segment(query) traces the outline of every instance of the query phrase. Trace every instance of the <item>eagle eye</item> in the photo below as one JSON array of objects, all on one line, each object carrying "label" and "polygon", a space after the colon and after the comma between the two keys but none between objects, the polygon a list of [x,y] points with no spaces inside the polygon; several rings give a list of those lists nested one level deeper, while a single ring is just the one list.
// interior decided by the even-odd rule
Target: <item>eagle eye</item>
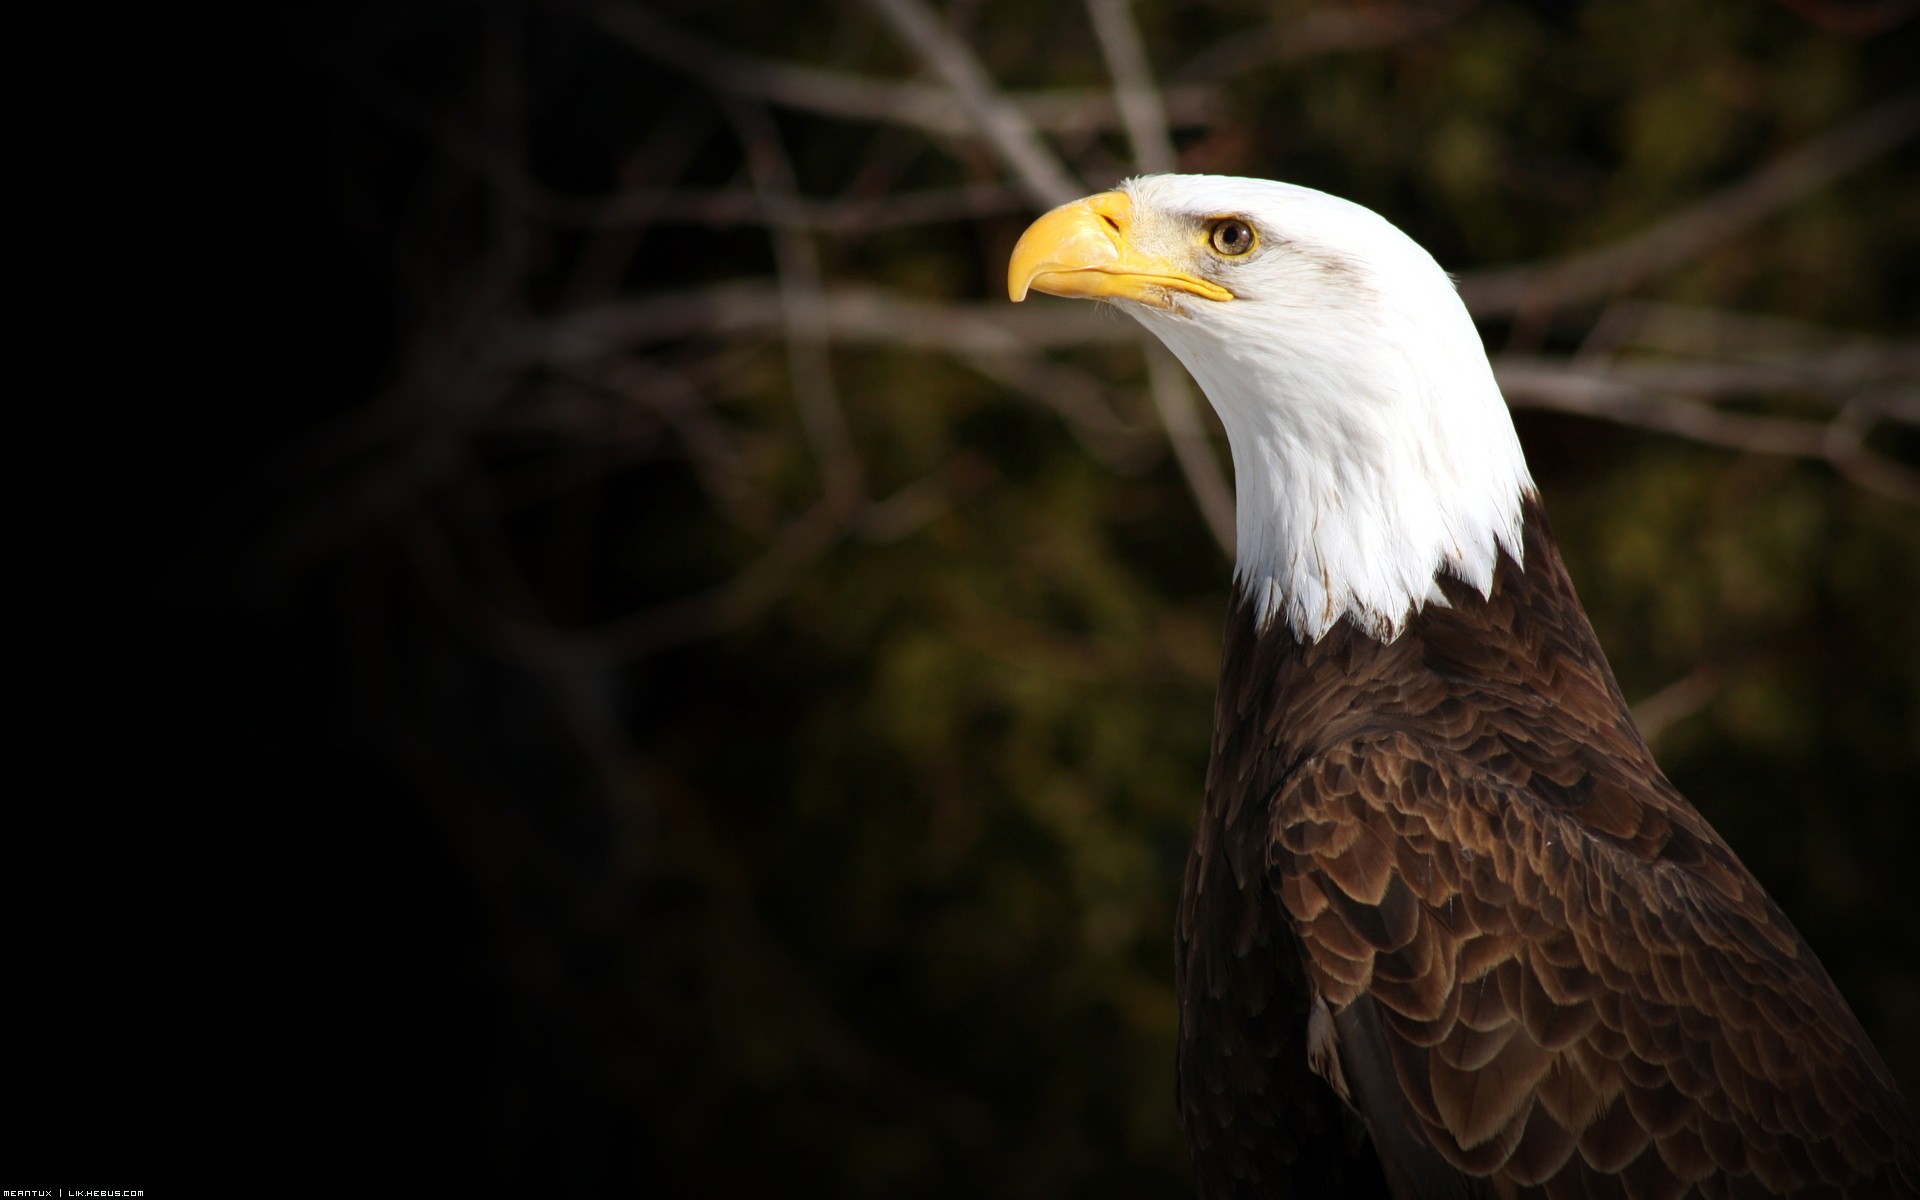
[{"label": "eagle eye", "polygon": [[1225,256],[1236,257],[1244,256],[1253,249],[1256,241],[1254,231],[1247,222],[1235,217],[1227,217],[1216,221],[1211,225],[1209,235],[1210,244],[1215,251]]}]

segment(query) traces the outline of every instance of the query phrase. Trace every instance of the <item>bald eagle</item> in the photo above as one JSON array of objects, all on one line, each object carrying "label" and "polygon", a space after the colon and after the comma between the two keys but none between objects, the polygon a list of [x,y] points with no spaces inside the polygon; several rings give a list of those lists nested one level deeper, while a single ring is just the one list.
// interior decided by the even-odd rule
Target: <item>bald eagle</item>
[{"label": "bald eagle", "polygon": [[1020,238],[1009,268],[1012,299],[1034,290],[1112,302],[1160,337],[1199,382],[1227,430],[1236,479],[1237,556],[1208,780],[1177,921],[1178,1105],[1201,1195],[1210,1198],[1920,1196],[1920,1132],[1890,1073],[1810,948],[1720,836],[1667,781],[1634,723],[1559,556],[1492,368],[1451,279],[1420,246],[1372,210],[1304,187],[1234,177],[1147,176],[1045,214]]}]

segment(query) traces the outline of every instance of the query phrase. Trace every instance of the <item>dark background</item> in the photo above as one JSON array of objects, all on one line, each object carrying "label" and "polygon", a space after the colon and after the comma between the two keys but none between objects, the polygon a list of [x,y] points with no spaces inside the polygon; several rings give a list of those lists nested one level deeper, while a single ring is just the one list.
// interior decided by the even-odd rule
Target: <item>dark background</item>
[{"label": "dark background", "polygon": [[[35,630],[23,750],[58,783],[25,787],[13,885],[18,1145],[74,1187],[287,1179],[295,1190],[379,1175],[389,1185],[553,1195],[667,1194],[758,1186],[819,1195],[1181,1195],[1189,1185],[1172,1108],[1171,912],[1203,773],[1228,567],[1165,434],[1127,327],[1046,299],[1014,311],[1000,298],[1006,252],[1038,206],[979,137],[820,108],[832,89],[769,62],[938,86],[876,8],[761,4],[576,7],[413,3],[317,9],[236,7],[197,27],[129,28],[143,101],[118,108],[106,168],[125,189],[84,219],[131,245],[78,289],[123,299],[67,371],[73,402],[20,546],[53,609]],[[1460,272],[1497,360],[1636,388],[1592,418],[1510,385],[1522,437],[1584,600],[1666,766],[1810,938],[1907,1088],[1920,1084],[1920,943],[1908,901],[1920,779],[1920,510],[1914,499],[1920,185],[1910,126],[1750,217],[1715,201],[1912,91],[1916,24],[1900,5],[1665,3],[1317,7],[1220,2],[1138,8],[1148,58],[1170,101],[1182,168],[1285,177],[1375,206]],[[946,30],[1019,94],[1110,85],[1086,11],[1074,4],[981,3],[943,9]],[[1581,289],[1500,307],[1490,271],[1613,245],[1681,212],[1725,228]],[[1091,191],[1133,170],[1129,139],[1111,116],[1048,138]],[[1864,459],[1806,439],[1842,417],[1866,425]],[[889,198],[934,195],[946,216],[913,224]],[[879,319],[828,315],[830,297],[877,296]],[[787,286],[788,317],[728,323]],[[811,202],[804,223],[765,218],[795,193]],[[982,313],[1006,345],[960,337]]]}]

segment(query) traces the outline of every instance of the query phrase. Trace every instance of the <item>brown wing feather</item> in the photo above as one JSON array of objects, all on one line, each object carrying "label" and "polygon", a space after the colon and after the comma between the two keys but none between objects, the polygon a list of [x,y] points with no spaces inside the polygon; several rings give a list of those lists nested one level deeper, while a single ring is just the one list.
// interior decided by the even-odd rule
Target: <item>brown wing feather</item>
[{"label": "brown wing feather", "polygon": [[1707,825],[1661,783],[1611,777],[1604,762],[1548,780],[1547,790],[1578,787],[1581,804],[1542,798],[1515,755],[1488,766],[1399,731],[1367,734],[1316,754],[1295,773],[1271,808],[1270,876],[1304,951],[1307,979],[1332,1008],[1342,1039],[1379,1038],[1381,1046],[1341,1048],[1348,1077],[1364,1073],[1369,1054],[1388,1064],[1426,1143],[1464,1176],[1489,1180],[1496,1195],[1681,1197],[1763,1195],[1906,1196],[1920,1194],[1913,1120],[1864,1034],[1807,946]]},{"label": "brown wing feather", "polygon": [[1358,1119],[1310,1069],[1307,1030],[1310,996],[1304,976],[1304,956],[1265,877],[1265,807],[1238,806],[1226,828],[1203,826],[1187,870],[1176,959],[1181,1006],[1178,1074],[1180,1115],[1188,1137],[1199,1194],[1209,1199],[1286,1196],[1388,1200],[1388,1187]]}]

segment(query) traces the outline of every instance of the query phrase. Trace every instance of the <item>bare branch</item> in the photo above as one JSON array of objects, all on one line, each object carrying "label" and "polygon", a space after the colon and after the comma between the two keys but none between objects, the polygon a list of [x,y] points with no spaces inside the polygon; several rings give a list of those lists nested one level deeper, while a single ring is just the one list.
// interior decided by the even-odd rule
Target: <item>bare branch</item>
[{"label": "bare branch", "polygon": [[1148,174],[1172,173],[1178,165],[1170,134],[1165,108],[1153,76],[1139,32],[1127,0],[1086,0],[1086,8],[1099,39],[1138,168]]},{"label": "bare branch", "polygon": [[[513,658],[547,669],[594,669],[632,661],[751,622],[787,594],[805,570],[851,531],[873,542],[899,539],[945,510],[947,471],[943,470],[875,503],[844,512],[824,500],[782,526],[763,555],[722,584],[602,623],[566,629],[515,614],[470,587],[461,586],[453,550],[444,533],[424,513],[406,526],[405,537],[422,578],[492,646]],[[523,589],[511,584],[505,590],[518,596]],[[526,607],[522,597],[514,607]]]},{"label": "bare branch", "polygon": [[899,541],[952,507],[946,476],[936,473],[904,487],[891,496],[868,505],[855,523],[854,530],[863,540],[879,543]]},{"label": "bare branch", "polygon": [[957,349],[954,356],[984,376],[1058,414],[1088,453],[1111,469],[1127,474],[1142,469],[1157,456],[1141,431],[1124,424],[1106,400],[1111,390],[1105,383],[1081,371],[1056,363],[1036,354],[981,352]]},{"label": "bare branch", "polygon": [[1884,495],[1920,506],[1920,473],[1866,448],[1865,437],[1873,423],[1873,416],[1864,405],[1850,405],[1840,413],[1826,431],[1826,459],[1855,483]]},{"label": "bare branch", "polygon": [[1236,31],[1183,64],[1171,77],[1177,80],[1220,81],[1270,66],[1338,52],[1382,49],[1411,41],[1451,23],[1475,6],[1475,0],[1445,2],[1328,7],[1282,25]]},{"label": "bare branch", "polygon": [[[1101,89],[1047,89],[1006,94],[1007,102],[1037,129],[1059,137],[1088,137],[1124,127],[1124,119],[1113,94]],[[1225,108],[1219,91],[1209,85],[1188,84],[1163,88],[1160,94],[1167,121],[1175,128],[1196,129],[1212,125],[1222,118]]]},{"label": "bare branch", "polygon": [[[619,228],[663,222],[788,225],[843,235],[1003,214],[1027,206],[1019,190],[1003,184],[987,183],[882,197],[817,199],[745,189],[712,190],[630,189],[611,197],[558,195],[527,173],[519,160],[478,135],[434,113],[391,87],[355,78],[352,84],[363,100],[394,123],[418,134],[446,159],[484,180],[500,197],[528,214],[569,228]],[[1089,91],[1034,97],[1034,107],[1064,129],[1111,126],[1115,121],[1115,102],[1104,93]],[[698,143],[681,122],[673,123],[635,153],[634,162],[657,178],[662,168],[684,163]],[[904,88],[918,99],[901,100],[908,110],[921,103],[959,134],[975,133],[943,88],[873,83],[873,88]],[[902,109],[894,106],[872,114],[874,119],[897,119]]]},{"label": "bare branch", "polygon": [[[852,73],[758,58],[720,48],[641,9],[622,4],[602,4],[588,10],[595,21],[632,48],[669,68],[693,73],[732,94],[831,116],[907,126],[941,137],[985,137],[986,130],[966,111],[956,108],[953,92],[947,87],[872,78]],[[1001,100],[1031,127],[1058,134],[1097,132],[1121,127],[1121,116],[1113,96],[1104,90],[1064,88],[1004,94]],[[1166,98],[1171,118],[1181,125],[1206,125],[1222,111],[1216,89],[1191,84],[1170,90]]]},{"label": "bare branch", "polygon": [[972,121],[1039,208],[1051,208],[1070,201],[1086,190],[1067,166],[1041,140],[1028,117],[1001,95],[989,75],[969,48],[952,34],[921,0],[868,0],[893,26],[897,34],[943,79]]},{"label": "bare branch", "polygon": [[1749,363],[1717,361],[1687,362],[1629,360],[1604,366],[1606,376],[1649,390],[1678,393],[1701,398],[1789,392],[1801,392],[1838,397],[1841,402],[1850,399],[1862,388],[1920,378],[1920,347],[1888,347],[1859,346],[1817,354],[1809,354],[1773,362]]},{"label": "bare branch", "polygon": [[1873,378],[1920,380],[1920,344],[1889,345],[1870,337],[1783,317],[1660,302],[1623,300],[1610,305],[1595,325],[1578,357],[1583,366],[1606,361],[1614,352],[1630,347],[1726,365],[1759,366],[1771,369],[1773,378],[1758,387],[1816,387],[1854,387]]},{"label": "bare branch", "polygon": [[[1040,356],[1044,349],[1137,341],[1138,333],[1095,306],[1069,303],[1034,305],[1030,313],[1013,313],[1009,305],[938,304],[883,290],[841,286],[826,290],[798,319],[835,343],[928,351],[943,354],[1059,414],[1090,454],[1114,469],[1130,472],[1150,460],[1139,430],[1122,421],[1107,401],[1111,388],[1088,374]],[[762,282],[723,285],[594,308],[525,327],[502,338],[519,360],[570,370],[653,343],[693,336],[723,338],[783,332],[788,318],[775,289]]]},{"label": "bare branch", "polygon": [[1235,499],[1196,411],[1187,375],[1156,339],[1143,339],[1149,373],[1150,391],[1180,467],[1217,543],[1231,562],[1236,552],[1235,521]]},{"label": "bare branch", "polygon": [[1589,300],[1632,287],[1650,277],[1686,263],[1920,133],[1920,92],[1887,101],[1778,159],[1738,183],[1614,245],[1551,262],[1476,272],[1461,278],[1460,293],[1475,316],[1483,318],[1543,312],[1559,305]]},{"label": "bare branch", "polygon": [[[827,338],[810,316],[819,306],[824,289],[818,257],[809,232],[795,225],[775,224],[772,231],[790,374],[802,423],[823,476],[824,490],[829,501],[839,507],[855,506],[865,494],[864,476],[835,387]],[[763,198],[791,194],[795,181],[777,132],[763,110],[742,101],[730,106],[740,134],[756,192]]]},{"label": "bare branch", "polygon": [[1000,183],[983,183],[948,189],[935,189],[869,198],[847,197],[821,200],[792,195],[764,195],[745,189],[628,191],[612,199],[530,199],[542,214],[564,226],[613,227],[644,223],[678,223],[711,225],[774,224],[841,236],[1001,215],[1022,210],[1027,202],[1018,190]]},{"label": "bare branch", "polygon": [[1632,716],[1644,739],[1653,744],[1672,725],[1696,712],[1713,699],[1723,687],[1724,677],[1719,668],[1703,664],[1632,706]]},{"label": "bare branch", "polygon": [[639,357],[623,357],[611,363],[603,373],[588,378],[631,402],[635,401],[658,413],[678,435],[688,461],[720,511],[737,526],[763,536],[768,535],[777,520],[770,498],[754,485],[729,434],[712,413],[696,385],[681,372],[670,371]]},{"label": "bare branch", "polygon": [[[845,517],[824,501],[783,525],[762,557],[720,585],[592,626],[565,630],[510,614],[491,601],[475,594],[459,594],[455,600],[478,623],[487,641],[514,657],[535,665],[552,668],[604,667],[638,659],[749,622],[785,595],[800,572],[826,552],[843,534]],[[409,541],[417,559],[437,567],[423,571],[423,579],[445,574],[448,550],[432,528],[417,520],[409,529]]]},{"label": "bare branch", "polygon": [[[978,354],[1024,354],[1049,348],[1133,341],[1136,331],[1096,305],[1068,302],[1028,304],[1023,313],[1006,304],[943,304],[884,289],[838,285],[823,292],[818,307],[802,316],[838,342]],[[640,299],[596,306],[541,322],[532,322],[505,336],[513,354],[525,360],[564,363],[586,361],[634,346],[694,336],[726,337],[779,330],[784,319],[777,290],[766,281],[744,281],[682,291],[656,293]]]},{"label": "bare branch", "polygon": [[1851,406],[1832,424],[1721,411],[1693,401],[1658,395],[1626,380],[1558,365],[1546,360],[1501,355],[1494,360],[1495,373],[1509,404],[1578,414],[1680,436],[1698,442],[1753,453],[1823,460],[1858,484],[1902,502],[1920,504],[1920,474],[1865,448],[1865,416]]},{"label": "bare branch", "polygon": [[[622,181],[622,193],[630,193],[648,185],[657,192],[671,185],[692,165],[695,155],[706,140],[714,118],[709,106],[688,96],[658,118],[641,143],[626,158],[616,176]],[[644,213],[638,219],[597,224],[592,235],[584,239],[562,293],[568,306],[592,302],[617,293],[650,225],[650,217]],[[547,191],[529,178],[520,198],[544,198]],[[561,224],[551,205],[538,215]]]}]

